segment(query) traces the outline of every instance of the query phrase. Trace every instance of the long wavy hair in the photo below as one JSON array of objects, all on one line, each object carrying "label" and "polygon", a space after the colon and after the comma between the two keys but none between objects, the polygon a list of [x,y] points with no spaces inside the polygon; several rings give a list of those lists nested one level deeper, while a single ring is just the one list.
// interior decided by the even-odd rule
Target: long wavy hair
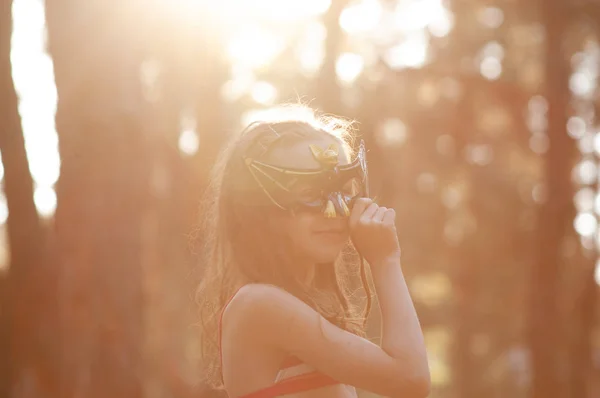
[{"label": "long wavy hair", "polygon": [[[333,264],[317,266],[313,285],[308,287],[295,277],[291,243],[269,220],[275,213],[284,211],[269,203],[244,163],[244,155],[256,156],[276,139],[278,145],[331,135],[342,144],[348,155],[352,155],[353,138],[350,122],[339,118],[318,116],[310,108],[294,106],[276,109],[263,121],[253,123],[239,133],[232,136],[221,153],[212,171],[209,186],[201,206],[202,225],[199,232],[203,241],[200,266],[203,271],[196,297],[199,308],[201,331],[201,352],[206,384],[215,389],[222,389],[218,328],[221,312],[226,302],[239,287],[248,283],[265,283],[275,285],[289,292],[305,302],[334,324],[357,335],[364,336],[366,322],[371,306],[371,294],[364,265],[350,242]],[[356,294],[362,288],[366,294],[364,310],[360,311],[361,301]]]}]

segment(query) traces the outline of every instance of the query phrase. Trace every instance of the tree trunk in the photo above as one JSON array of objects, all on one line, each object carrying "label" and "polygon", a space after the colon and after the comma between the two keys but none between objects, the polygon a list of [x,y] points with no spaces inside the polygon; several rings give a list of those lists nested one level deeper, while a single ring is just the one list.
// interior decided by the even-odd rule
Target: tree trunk
[{"label": "tree trunk", "polygon": [[8,351],[10,344],[8,340],[9,336],[7,315],[8,303],[6,293],[6,278],[4,275],[0,275],[0,396],[8,397],[10,389],[10,374],[9,376],[10,368],[10,360]]},{"label": "tree trunk", "polygon": [[588,381],[591,380],[592,362],[592,334],[594,326],[598,294],[598,288],[594,276],[596,266],[595,262],[596,256],[590,253],[583,259],[586,269],[583,275],[584,278],[583,287],[578,295],[575,307],[575,335],[572,341],[571,353],[570,384],[570,396],[575,398],[582,397],[580,398],[591,397]]},{"label": "tree trunk", "polygon": [[[455,311],[453,331],[454,337],[452,352],[452,366],[457,396],[465,398],[474,398],[478,396],[478,387],[483,372],[475,367],[475,361],[472,346],[474,336],[476,332],[476,303],[478,299],[477,287],[480,271],[472,242],[474,237],[471,232],[463,230],[461,241],[454,244],[451,250],[457,268],[452,272],[455,298]],[[478,204],[476,183],[473,176],[472,166],[464,158],[471,137],[467,134],[471,131],[468,127],[474,125],[475,96],[472,94],[477,92],[473,86],[469,87],[470,82],[465,81],[464,86],[465,95],[461,97],[453,124],[453,135],[456,139],[456,157],[454,165],[457,174],[465,173],[468,183],[471,187],[468,191],[465,201],[461,206],[477,214]],[[474,216],[479,222],[483,221]],[[447,220],[451,217],[449,213]],[[451,212],[456,210],[447,210]]]},{"label": "tree trunk", "polygon": [[61,366],[62,397],[141,397],[143,328],[142,323],[142,304],[143,226],[148,193],[148,176],[151,169],[143,127],[144,109],[140,79],[140,69],[143,53],[139,34],[142,30],[144,13],[141,2],[90,0],[83,2],[71,0],[46,1],[49,48],[54,61],[55,77],[59,99],[56,120],[61,158],[61,172],[57,188],[58,202],[55,221],[56,243],[61,262],[60,295],[60,323],[63,359]]},{"label": "tree trunk", "polygon": [[2,355],[0,395],[19,397],[39,395],[43,375],[40,368],[46,358],[41,350],[44,336],[39,331],[47,331],[42,324],[50,297],[46,295],[51,284],[43,282],[45,274],[42,264],[45,242],[43,230],[33,200],[33,183],[29,168],[18,110],[18,101],[12,79],[10,56],[12,25],[11,10],[12,0],[0,0],[0,118],[0,147],[4,169],[4,188],[9,214],[7,222],[8,242],[10,257],[10,268],[4,284],[1,307],[1,315],[4,322],[0,344],[4,344],[2,351],[6,353]]},{"label": "tree trunk", "polygon": [[343,33],[339,23],[339,19],[342,12],[348,3],[348,0],[333,0],[329,9],[324,16],[323,21],[327,31],[327,36],[325,42],[325,57],[320,71],[314,82],[313,92],[316,98],[316,104],[321,107],[321,110],[327,113],[342,115],[344,112],[340,89],[337,78],[336,68],[336,64],[343,41]]},{"label": "tree trunk", "polygon": [[573,189],[571,181],[571,172],[575,150],[575,142],[567,135],[566,128],[568,103],[570,95],[568,86],[569,72],[562,49],[565,26],[563,15],[564,1],[554,0],[548,4],[544,3],[541,7],[546,28],[546,95],[549,103],[548,122],[549,149],[545,156],[545,165],[547,200],[539,207],[538,222],[537,260],[533,267],[530,284],[529,340],[533,370],[532,391],[532,398],[551,398],[563,396],[565,373],[560,369],[561,355],[564,351],[557,299],[558,295],[559,267],[561,256],[561,248],[566,232],[572,223]]}]

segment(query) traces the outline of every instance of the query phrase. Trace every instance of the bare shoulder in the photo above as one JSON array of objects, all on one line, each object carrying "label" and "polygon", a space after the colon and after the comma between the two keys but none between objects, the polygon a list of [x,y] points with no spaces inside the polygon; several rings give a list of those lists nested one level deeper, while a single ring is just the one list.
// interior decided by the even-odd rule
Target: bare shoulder
[{"label": "bare shoulder", "polygon": [[280,288],[274,285],[254,283],[255,284],[248,284],[240,288],[226,309],[223,315],[229,321],[235,322],[239,327],[239,321],[246,326],[250,326],[255,323],[259,323],[264,326],[275,321],[279,318],[289,316],[298,311],[313,310],[303,302],[291,294]]},{"label": "bare shoulder", "polygon": [[424,390],[418,386],[413,388],[413,367],[410,358],[412,344],[405,341],[406,355],[401,358],[393,358],[380,347],[331,323],[315,310],[301,300],[284,290],[272,285],[260,284],[250,284],[241,288],[233,299],[223,315],[227,318],[228,330],[232,332],[231,339],[236,332],[235,341],[239,344],[245,344],[294,356],[319,371],[332,377],[341,383],[353,386],[385,396],[396,396],[419,397],[427,394],[405,394],[415,389]]},{"label": "bare shoulder", "polygon": [[294,297],[284,290],[274,285],[259,283],[251,283],[243,286],[239,289],[234,300],[243,301],[249,301],[255,303],[259,303],[266,300],[287,296]]},{"label": "bare shoulder", "polygon": [[267,284],[247,284],[240,289],[230,303],[223,315],[224,328],[231,327],[235,329],[244,331],[244,340],[255,344],[259,344],[294,354],[299,341],[309,341],[308,336],[313,335],[321,331],[322,322],[327,322],[320,314],[304,302],[290,293],[279,287]]}]

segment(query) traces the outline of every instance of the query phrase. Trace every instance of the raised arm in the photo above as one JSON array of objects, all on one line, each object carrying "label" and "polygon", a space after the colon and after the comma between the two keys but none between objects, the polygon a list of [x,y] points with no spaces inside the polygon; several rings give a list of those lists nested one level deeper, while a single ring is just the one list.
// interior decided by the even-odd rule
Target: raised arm
[{"label": "raised arm", "polygon": [[[228,309],[231,316],[237,318],[236,326],[244,328],[256,343],[292,354],[311,366],[343,383],[385,396],[408,398],[426,397],[429,393],[430,379],[425,348],[418,320],[401,271],[399,249],[390,250],[395,239],[394,216],[393,211],[373,205],[368,199],[356,204],[351,222],[356,233],[353,237],[356,245],[359,240],[363,242],[359,247],[371,265],[382,314],[382,342],[380,347],[365,339],[348,332],[332,324],[303,302],[290,294],[274,286],[257,284],[246,286],[240,290]],[[393,232],[394,239],[389,238]]]}]

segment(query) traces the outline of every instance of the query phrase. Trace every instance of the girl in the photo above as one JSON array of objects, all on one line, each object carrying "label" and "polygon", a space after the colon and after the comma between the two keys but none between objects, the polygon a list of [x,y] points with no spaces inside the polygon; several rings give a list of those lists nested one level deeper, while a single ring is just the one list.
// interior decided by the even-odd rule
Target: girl
[{"label": "girl", "polygon": [[[198,293],[202,326],[201,346],[207,381],[214,388],[224,388],[229,397],[264,398],[293,394],[299,397],[356,397],[355,387],[386,396],[409,398],[428,396],[430,380],[422,332],[402,273],[394,210],[379,206],[368,198],[366,164],[363,144],[356,155],[352,153],[349,124],[338,119],[317,117],[304,107],[297,116],[288,117],[285,111],[278,120],[253,123],[230,141],[214,168],[205,211],[205,272]],[[349,284],[353,275],[341,252],[349,241],[369,264],[382,315],[381,347],[364,338],[365,316],[361,317],[350,299]],[[363,276],[363,285],[370,305],[370,292]]]}]

